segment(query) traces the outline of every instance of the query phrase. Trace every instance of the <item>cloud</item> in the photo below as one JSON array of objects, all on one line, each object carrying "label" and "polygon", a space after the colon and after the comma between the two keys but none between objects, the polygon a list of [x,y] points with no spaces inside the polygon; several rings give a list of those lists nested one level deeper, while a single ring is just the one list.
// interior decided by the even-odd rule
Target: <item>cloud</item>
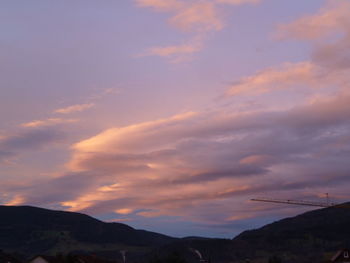
[{"label": "cloud", "polygon": [[55,141],[60,140],[64,137],[61,132],[54,129],[34,129],[36,130],[23,131],[13,135],[10,135],[0,140],[0,147],[7,149],[30,149],[43,146],[51,142],[57,142]]},{"label": "cloud", "polygon": [[137,0],[136,3],[141,7],[148,7],[152,8],[157,11],[166,12],[172,13],[172,17],[169,19],[169,23],[176,28],[183,31],[197,32],[201,32],[221,30],[223,25],[218,13],[218,11],[214,2],[206,1],[166,1],[144,0]]},{"label": "cloud", "polygon": [[183,7],[185,3],[181,1],[175,0],[161,1],[163,0],[136,0],[137,5],[141,7],[149,7],[154,9],[157,11],[165,11],[167,12],[179,10]]},{"label": "cloud", "polygon": [[151,48],[139,56],[155,56],[166,57],[170,59],[170,61],[174,63],[178,63],[183,62],[190,59],[192,54],[201,51],[202,47],[202,40],[198,39],[194,39],[190,41],[190,42],[179,45],[168,46],[160,47],[155,47]]},{"label": "cloud", "polygon": [[[310,103],[292,109],[281,111],[231,112],[226,109],[214,111],[184,113],[173,117],[109,129],[90,138],[74,144],[72,156],[68,168],[72,171],[62,176],[41,182],[41,192],[33,186],[21,190],[21,194],[15,197],[24,203],[52,205],[59,205],[73,211],[81,211],[96,215],[113,211],[119,214],[128,214],[129,218],[139,217],[178,216],[184,219],[203,223],[214,224],[231,222],[246,217],[254,217],[255,213],[242,213],[238,217],[225,210],[233,206],[241,208],[249,198],[266,194],[282,197],[315,198],[329,188],[340,189],[349,181],[347,174],[349,169],[350,137],[348,133],[350,126],[350,93],[340,93],[331,98],[314,100]],[[220,207],[216,209],[207,210],[208,207]],[[253,209],[255,204],[247,204]]]},{"label": "cloud", "polygon": [[280,39],[295,39],[309,41],[312,45],[312,49],[310,60],[306,61],[290,63],[284,63],[280,65],[262,70],[250,76],[242,78],[229,87],[227,94],[232,96],[243,95],[258,95],[272,92],[278,90],[302,88],[305,90],[312,89],[322,89],[345,90],[349,88],[347,84],[350,79],[350,19],[348,15],[350,11],[350,5],[349,1],[337,0],[333,1],[328,1],[325,7],[321,8],[316,14],[308,15],[298,19],[288,24],[279,25],[277,34]]},{"label": "cloud", "polygon": [[291,63],[285,63],[281,66],[265,69],[261,71],[254,75],[242,78],[231,86],[228,91],[227,94],[232,96],[245,94],[246,95],[256,95],[269,92],[276,90],[289,88],[294,87],[298,85],[306,85],[311,86],[315,83],[315,79],[320,77],[319,69],[313,63],[307,62]]},{"label": "cloud", "polygon": [[16,196],[7,202],[6,201],[5,205],[10,206],[16,206],[21,204],[25,201],[24,198],[18,195]]},{"label": "cloud", "polygon": [[27,130],[22,130],[16,133],[2,137],[0,140],[0,159],[6,160],[8,158],[15,156],[20,153],[26,151],[37,151],[44,148],[63,141],[65,138],[65,134],[61,131],[55,128],[51,127],[41,127]]},{"label": "cloud", "polygon": [[348,88],[347,84],[350,79],[350,67],[346,67],[349,64],[345,55],[342,60],[338,59],[337,60],[338,54],[330,54],[327,58],[324,51],[314,52],[314,60],[294,63],[284,63],[280,65],[262,70],[252,75],[244,77],[233,83],[227,90],[226,94],[229,96],[239,96],[243,95],[248,96],[256,96],[276,92],[276,91],[295,90],[307,91],[314,96],[322,94],[322,89],[345,90]]},{"label": "cloud", "polygon": [[216,3],[223,4],[237,5],[248,4],[257,4],[261,2],[261,0],[215,0]]},{"label": "cloud", "polygon": [[42,120],[37,120],[26,123],[21,124],[22,127],[33,128],[41,127],[46,126],[51,126],[59,124],[72,123],[79,121],[75,119],[70,119],[52,118],[48,118],[50,119]]},{"label": "cloud", "polygon": [[95,104],[93,103],[88,103],[86,104],[79,104],[73,105],[63,108],[58,109],[53,112],[63,114],[68,114],[77,112],[81,112],[91,108],[95,106]]},{"label": "cloud", "polygon": [[[350,2],[345,0],[336,0],[332,1],[328,1],[326,6],[320,10],[317,14],[305,16],[291,23],[279,26],[278,32],[279,38],[292,39],[296,39],[309,41],[313,44],[312,59],[314,63],[325,68],[327,71],[340,71],[349,70],[350,66],[350,19],[348,15],[350,11]],[[349,74],[349,72],[341,72],[344,74]]]},{"label": "cloud", "polygon": [[214,3],[210,2],[202,1],[197,2],[193,2],[192,4],[188,4],[182,9],[178,12],[170,19],[170,23],[177,28],[184,31],[200,32],[217,31],[221,30],[223,27],[223,23],[218,13],[218,11]]},{"label": "cloud", "polygon": [[147,7],[159,12],[169,12],[173,14],[169,21],[169,23],[179,30],[186,31],[199,32],[218,31],[222,29],[224,24],[217,4],[226,5],[258,4],[261,0],[224,0],[206,1],[190,0],[186,1],[172,0],[167,1],[157,0],[136,0],[137,5],[140,7]]},{"label": "cloud", "polygon": [[345,0],[330,0],[332,1],[327,1],[327,5],[323,8],[316,14],[310,15],[305,16],[289,24],[280,25],[278,29],[278,34],[277,34],[279,38],[294,38],[312,40],[326,37],[338,33],[342,33],[345,31],[349,32],[350,20],[348,15],[350,11],[350,5],[349,1]]},{"label": "cloud", "polygon": [[[350,29],[349,34],[345,37],[338,41],[334,43],[330,43],[324,44],[315,49],[312,55],[313,60],[322,65],[330,69],[341,70],[346,70],[350,69]],[[344,74],[349,74],[349,72],[344,72]]]},{"label": "cloud", "polygon": [[[291,199],[319,199],[319,194],[327,192],[347,193],[350,146],[350,137],[348,133],[350,126],[350,93],[339,93],[330,98],[321,98],[300,106],[288,110],[272,111],[239,112],[223,110],[184,113],[168,118],[108,129],[88,139],[78,142],[72,146],[72,155],[66,173],[25,183],[21,182],[3,183],[1,187],[2,191],[10,194],[3,201],[8,204],[28,204],[83,212],[96,216],[114,213],[116,218],[126,215],[131,225],[137,220],[146,220],[161,216],[173,217],[196,224],[229,230],[231,235],[240,230],[237,224],[243,224],[243,220],[254,220],[268,214],[274,218],[297,213],[291,208],[279,209],[267,204],[258,204],[247,201],[255,197],[264,196]],[[18,150],[31,149],[38,146],[7,142],[7,150],[16,146]],[[345,200],[342,196],[338,201]]]},{"label": "cloud", "polygon": [[194,34],[191,41],[185,44],[180,44],[156,47],[149,48],[143,55],[154,55],[164,57],[170,57],[172,62],[180,62],[188,60],[188,56],[201,50],[204,46],[204,42],[208,33],[222,30],[224,28],[224,24],[222,12],[222,6],[229,5],[255,4],[261,1],[255,0],[217,0],[213,1],[203,0],[190,0],[186,1],[174,0],[165,1],[159,0],[136,0],[137,7],[150,8],[158,12],[166,12],[171,14],[171,16],[168,20],[168,23],[175,28],[183,32]]},{"label": "cloud", "polygon": [[[158,144],[161,144],[169,138],[159,138],[158,143],[147,140],[147,136],[151,139],[157,132],[157,127],[170,131],[167,134],[168,137],[175,137],[180,136],[175,132],[177,127],[182,128],[182,125],[188,120],[197,115],[195,112],[185,112],[187,113],[179,114],[167,119],[162,119],[154,121],[137,124],[120,128],[114,128],[106,130],[106,131],[91,138],[78,143],[73,146],[73,149],[78,151],[87,153],[99,151],[103,152],[109,149],[113,149],[114,152],[117,152],[126,150],[130,153],[132,153],[134,149],[138,151],[144,148],[148,150],[150,146],[154,150],[156,150]],[[133,140],[125,140],[125,136],[132,136]]]},{"label": "cloud", "polygon": [[16,158],[20,155],[27,152],[37,152],[62,143],[66,143],[68,138],[66,128],[67,128],[66,124],[75,123],[79,121],[76,119],[48,118],[48,119],[29,121],[31,122],[22,123],[15,131],[7,132],[0,136],[0,162],[9,164],[13,164],[12,160]]},{"label": "cloud", "polygon": [[[280,90],[299,88],[318,90],[312,100],[300,102],[292,108],[274,111],[262,108],[252,111],[225,109],[217,107],[213,110],[182,113],[172,117],[108,129],[89,138],[77,142],[71,146],[72,154],[66,167],[68,171],[59,177],[41,179],[29,186],[12,186],[13,197],[7,199],[9,203],[57,206],[74,211],[81,211],[96,215],[111,213],[129,215],[127,219],[164,216],[175,216],[181,219],[214,226],[236,226],[244,219],[254,219],[260,213],[289,214],[290,210],[277,211],[266,204],[261,212],[261,206],[247,202],[250,198],[258,196],[304,199],[320,198],[318,194],[328,192],[347,193],[349,181],[350,127],[350,102],[347,51],[348,37],[344,35],[324,42],[325,35],[316,35],[306,40],[319,41],[314,47],[310,61],[287,63],[265,69],[241,79],[230,87],[230,95],[254,95]],[[41,126],[42,134],[38,128],[26,129],[23,133],[3,137],[0,141],[0,157],[24,150],[43,147],[60,139],[60,135],[50,137],[52,127]],[[173,12],[173,17],[183,12],[183,1],[154,1],[139,1],[140,5],[162,12]],[[181,50],[174,45],[173,49],[160,49],[153,52],[173,59]],[[189,26],[187,30],[199,32],[206,29],[206,25],[188,21]],[[331,89],[332,96],[324,96],[318,93],[320,88]],[[182,53],[189,54],[194,50],[183,48]],[[233,4],[243,1],[220,1]],[[336,27],[346,32],[339,22]],[[337,201],[347,200],[344,196]],[[215,26],[207,30],[215,31]],[[217,0],[215,8],[220,4]]]},{"label": "cloud", "polygon": [[92,185],[93,187],[97,180],[88,180],[92,177],[87,173],[67,173],[55,178],[50,177],[42,179],[38,179],[24,184],[16,182],[11,183],[6,187],[12,194],[12,198],[8,198],[6,205],[15,205],[28,204],[42,206],[48,206],[52,205],[56,208],[60,201],[61,203],[68,199],[78,198],[81,193],[85,191],[93,190]]}]

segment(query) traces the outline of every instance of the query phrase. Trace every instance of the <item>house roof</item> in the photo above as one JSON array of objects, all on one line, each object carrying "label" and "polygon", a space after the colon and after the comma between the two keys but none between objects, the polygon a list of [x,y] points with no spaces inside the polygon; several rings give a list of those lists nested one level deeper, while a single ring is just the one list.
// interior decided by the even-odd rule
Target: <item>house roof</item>
[{"label": "house roof", "polygon": [[62,261],[60,260],[56,257],[55,256],[41,255],[37,255],[33,257],[29,260],[29,262],[39,257],[40,257],[46,260],[47,262],[52,263],[59,263]]},{"label": "house roof", "polygon": [[341,249],[340,251],[339,249],[331,259],[332,263],[333,262],[337,259],[340,257],[338,256],[341,256],[346,250],[349,254],[350,256],[350,252],[349,249]]}]

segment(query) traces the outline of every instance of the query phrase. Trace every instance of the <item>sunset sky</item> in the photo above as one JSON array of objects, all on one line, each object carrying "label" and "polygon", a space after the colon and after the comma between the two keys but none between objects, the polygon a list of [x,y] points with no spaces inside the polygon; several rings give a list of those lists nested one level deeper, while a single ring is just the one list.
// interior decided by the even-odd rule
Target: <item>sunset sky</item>
[{"label": "sunset sky", "polygon": [[86,213],[104,221],[125,223],[131,226],[180,237],[193,235],[231,238],[244,230],[258,227],[311,209],[303,207],[252,202],[250,198],[261,197],[323,201],[326,192],[334,202],[349,201],[350,194],[350,0],[92,0],[12,0],[0,2],[0,203],[6,205],[28,205]]}]

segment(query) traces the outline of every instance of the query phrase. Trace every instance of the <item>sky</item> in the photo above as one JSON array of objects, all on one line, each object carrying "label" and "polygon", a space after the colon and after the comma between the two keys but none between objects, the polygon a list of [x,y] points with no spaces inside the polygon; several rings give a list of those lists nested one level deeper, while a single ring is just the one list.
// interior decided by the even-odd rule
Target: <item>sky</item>
[{"label": "sky", "polygon": [[55,1],[34,0],[0,1],[0,205],[27,205],[85,213],[107,222],[122,222],[138,229],[144,229],[178,237],[199,236],[232,238],[242,231],[259,227],[285,217],[294,216],[313,208],[249,201],[258,197],[319,201],[325,201],[325,194],[329,193],[332,202],[339,203],[349,201],[350,138],[350,0],[315,0],[301,1],[279,0],[66,0]]}]

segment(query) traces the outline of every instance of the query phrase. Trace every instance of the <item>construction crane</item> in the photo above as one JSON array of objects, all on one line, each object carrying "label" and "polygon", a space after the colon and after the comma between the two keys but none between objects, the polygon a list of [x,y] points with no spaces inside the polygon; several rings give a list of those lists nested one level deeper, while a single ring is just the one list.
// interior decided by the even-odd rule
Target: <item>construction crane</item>
[{"label": "construction crane", "polygon": [[329,202],[329,196],[327,192],[326,196],[327,200],[326,202],[318,202],[310,201],[298,200],[280,199],[262,198],[254,198],[250,200],[253,201],[266,202],[275,203],[290,204],[295,205],[310,206],[327,208],[328,207],[336,206],[338,204]]}]

